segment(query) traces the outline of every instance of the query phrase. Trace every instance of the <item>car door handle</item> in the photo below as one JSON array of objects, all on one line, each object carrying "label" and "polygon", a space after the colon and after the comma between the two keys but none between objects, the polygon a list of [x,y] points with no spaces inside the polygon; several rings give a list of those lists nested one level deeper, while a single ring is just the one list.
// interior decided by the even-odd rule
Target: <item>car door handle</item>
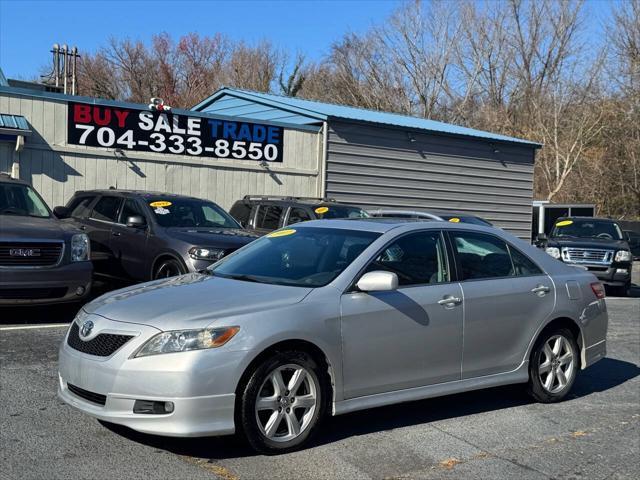
[{"label": "car door handle", "polygon": [[447,296],[437,302],[439,305],[448,306],[452,306],[460,304],[462,301],[460,298],[449,295]]},{"label": "car door handle", "polygon": [[84,225],[80,225],[82,226],[79,226],[79,229],[83,230],[83,231],[87,229],[88,228]]},{"label": "car door handle", "polygon": [[117,236],[115,237],[121,236],[121,233],[119,232],[112,232],[112,236]]},{"label": "car door handle", "polygon": [[538,294],[539,296],[543,296],[544,295],[550,291],[550,288],[544,285],[539,285],[532,289],[531,288],[531,292]]}]

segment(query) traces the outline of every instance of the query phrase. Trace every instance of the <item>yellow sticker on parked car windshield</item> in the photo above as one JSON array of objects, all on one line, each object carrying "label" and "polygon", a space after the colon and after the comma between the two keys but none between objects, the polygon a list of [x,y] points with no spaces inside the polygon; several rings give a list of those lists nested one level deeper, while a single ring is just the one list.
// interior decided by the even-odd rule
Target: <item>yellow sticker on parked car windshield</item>
[{"label": "yellow sticker on parked car windshield", "polygon": [[172,202],[168,201],[155,201],[151,203],[150,202],[150,206],[154,208],[165,207],[171,206],[172,204]]},{"label": "yellow sticker on parked car windshield", "polygon": [[274,238],[292,235],[292,234],[296,233],[296,229],[284,229],[286,230],[281,230],[273,232],[267,235],[268,238]]},{"label": "yellow sticker on parked car windshield", "polygon": [[448,220],[449,222],[458,223],[460,222],[460,219],[456,217],[453,217]]},{"label": "yellow sticker on parked car windshield", "polygon": [[569,220],[564,220],[566,221],[561,221],[555,224],[556,227],[560,227],[567,226],[573,224],[573,221]]},{"label": "yellow sticker on parked car windshield", "polygon": [[319,207],[314,210],[316,214],[323,214],[329,211],[329,208],[327,207]]}]

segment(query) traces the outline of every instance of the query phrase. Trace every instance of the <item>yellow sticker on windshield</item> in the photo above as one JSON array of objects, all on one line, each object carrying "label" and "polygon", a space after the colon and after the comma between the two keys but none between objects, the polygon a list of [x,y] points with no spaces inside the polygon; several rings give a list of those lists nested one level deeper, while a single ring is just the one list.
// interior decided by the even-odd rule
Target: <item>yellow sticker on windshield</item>
[{"label": "yellow sticker on windshield", "polygon": [[172,204],[172,202],[168,201],[155,201],[151,203],[150,202],[150,206],[154,208],[158,208],[171,206]]},{"label": "yellow sticker on windshield", "polygon": [[448,221],[454,223],[459,223],[460,221],[460,219],[456,217],[453,217],[448,220]]},{"label": "yellow sticker on windshield", "polygon": [[561,221],[555,224],[556,227],[560,227],[567,226],[573,224],[573,221],[569,220],[564,220],[566,221]]},{"label": "yellow sticker on windshield", "polygon": [[319,207],[314,210],[316,214],[323,214],[329,211],[329,209],[330,208],[322,206],[324,207]]},{"label": "yellow sticker on windshield", "polygon": [[267,235],[268,238],[274,238],[292,235],[292,234],[296,233],[296,229],[284,229],[286,230],[281,230],[273,232]]}]

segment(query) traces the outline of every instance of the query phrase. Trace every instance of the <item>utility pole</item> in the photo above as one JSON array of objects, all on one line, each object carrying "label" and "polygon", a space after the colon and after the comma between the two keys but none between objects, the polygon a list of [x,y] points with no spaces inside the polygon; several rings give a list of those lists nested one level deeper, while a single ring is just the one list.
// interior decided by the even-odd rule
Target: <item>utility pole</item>
[{"label": "utility pole", "polygon": [[77,62],[80,57],[77,47],[70,48],[65,44],[61,46],[54,44],[51,52],[53,55],[53,72],[49,75],[48,80],[54,84],[56,88],[62,87],[63,93],[67,94],[76,95],[77,91]]}]

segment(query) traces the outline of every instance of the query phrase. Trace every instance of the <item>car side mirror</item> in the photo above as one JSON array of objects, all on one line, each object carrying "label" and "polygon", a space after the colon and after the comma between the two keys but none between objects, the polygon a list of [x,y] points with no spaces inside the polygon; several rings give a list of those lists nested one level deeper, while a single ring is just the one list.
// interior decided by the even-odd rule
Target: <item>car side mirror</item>
[{"label": "car side mirror", "polygon": [[62,206],[57,206],[53,209],[53,213],[57,218],[62,219],[69,218],[70,214],[70,210],[66,207]]},{"label": "car side mirror", "polygon": [[359,290],[364,292],[381,291],[392,291],[398,289],[398,278],[395,273],[384,271],[372,271],[364,274],[357,282],[356,286]]},{"label": "car side mirror", "polygon": [[547,243],[548,239],[547,235],[544,233],[539,233],[536,238],[535,243],[535,245],[539,247],[543,246]]},{"label": "car side mirror", "polygon": [[127,227],[138,228],[142,228],[146,226],[146,222],[144,218],[142,216],[138,215],[133,215],[135,216],[130,216],[127,218],[126,225]]}]

